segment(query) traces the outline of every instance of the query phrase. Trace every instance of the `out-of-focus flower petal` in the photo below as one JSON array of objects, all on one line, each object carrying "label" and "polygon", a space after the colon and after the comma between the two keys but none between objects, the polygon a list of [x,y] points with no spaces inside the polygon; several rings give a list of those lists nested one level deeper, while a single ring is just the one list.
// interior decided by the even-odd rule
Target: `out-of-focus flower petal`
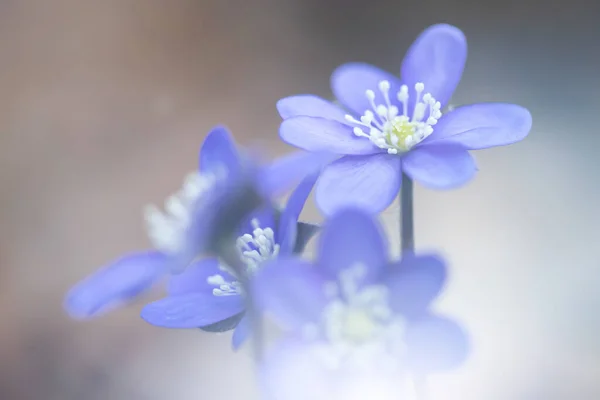
[{"label": "out-of-focus flower petal", "polygon": [[469,341],[466,332],[455,322],[448,318],[432,315],[428,315],[410,325],[406,334],[406,340],[408,352],[407,361],[411,370],[418,374],[426,374],[455,368],[465,361],[469,352]]},{"label": "out-of-focus flower petal", "polygon": [[78,284],[70,290],[65,299],[65,307],[68,313],[74,318],[88,318],[96,316],[136,297],[152,287],[166,273],[166,257],[163,253],[149,251],[147,252],[135,253],[121,258],[96,272]]},{"label": "out-of-focus flower petal", "polygon": [[480,149],[511,144],[522,140],[529,134],[532,124],[532,117],[528,110],[518,105],[502,103],[483,103],[459,107],[444,115],[434,127],[433,133],[423,141],[421,145],[445,143],[456,143],[467,149]]},{"label": "out-of-focus flower petal", "polygon": [[240,155],[237,150],[235,142],[227,128],[222,126],[217,126],[210,131],[203,143],[200,151],[199,160],[200,169],[203,173],[212,172],[219,168],[225,167],[228,169],[240,169]]},{"label": "out-of-focus flower petal", "polygon": [[364,209],[374,214],[379,213],[388,207],[397,195],[401,184],[401,159],[397,156],[385,154],[379,154],[368,156],[346,156],[328,165],[323,171],[317,183],[315,195],[316,201],[321,211],[326,215],[332,215],[335,211],[345,207],[356,207]]},{"label": "out-of-focus flower petal", "polygon": [[254,300],[259,305],[260,309],[272,315],[276,321],[289,329],[301,329],[308,323],[313,323],[317,322],[327,301],[325,290],[325,281],[319,272],[309,263],[300,259],[282,257],[267,264],[259,271],[251,282],[253,288]]},{"label": "out-of-focus flower petal", "polygon": [[338,156],[329,152],[309,152],[299,151],[277,158],[271,163],[265,166],[260,173],[258,181],[258,191],[266,198],[273,198],[284,194],[295,186],[307,176],[311,174],[319,171],[325,166],[335,160]]},{"label": "out-of-focus flower petal", "polygon": [[299,116],[303,116],[318,117],[339,122],[344,124],[348,123],[345,118],[346,112],[338,106],[317,96],[311,95],[297,95],[284,98],[277,102],[277,108],[280,115],[283,119]]},{"label": "out-of-focus flower petal", "polygon": [[424,83],[425,92],[430,94],[444,106],[449,101],[461,78],[467,57],[467,41],[461,30],[453,26],[445,24],[438,24],[427,28],[415,41],[409,49],[402,63],[401,74],[402,81],[410,88],[410,110],[414,105],[414,85],[419,82]]},{"label": "out-of-focus flower petal", "polygon": [[378,87],[380,82],[386,80],[390,83],[390,100],[392,104],[398,105],[396,94],[400,89],[401,84],[400,79],[390,73],[368,64],[364,63],[347,63],[337,68],[333,73],[331,77],[331,85],[333,93],[340,102],[357,116],[362,116],[366,110],[373,110],[366,94],[366,90],[372,90],[375,95],[375,104],[385,104],[385,100]]},{"label": "out-of-focus flower petal", "polygon": [[388,257],[388,250],[380,227],[376,224],[371,215],[359,209],[349,208],[336,213],[325,223],[320,237],[317,264],[320,270],[331,280],[337,279],[341,271],[345,270],[358,264],[365,267],[365,275],[360,284],[371,284],[376,282],[387,265]]},{"label": "out-of-focus flower petal", "polygon": [[293,146],[309,151],[325,151],[338,154],[349,155],[357,155],[372,154],[381,152],[381,149],[376,146],[369,140],[365,138],[356,137],[353,132],[353,128],[349,126],[333,120],[308,116],[297,116],[285,120],[281,123],[279,131],[280,136],[283,141]]},{"label": "out-of-focus flower petal", "polygon": [[242,345],[249,337],[251,334],[251,322],[250,317],[247,313],[239,322],[233,333],[232,338],[232,347],[234,351],[238,350]]},{"label": "out-of-focus flower petal", "polygon": [[145,306],[141,313],[141,317],[150,324],[167,328],[195,328],[213,324],[229,318],[245,310],[242,296],[238,295],[226,296],[215,296],[209,293],[188,293],[188,294],[177,296],[170,296],[149,304]]},{"label": "out-of-focus flower petal", "polygon": [[284,255],[291,254],[294,250],[296,242],[298,225],[298,219],[305,204],[319,176],[318,172],[309,175],[302,181],[292,193],[288,199],[285,208],[281,214],[279,220],[279,226],[276,233],[276,241],[280,246],[280,254]]},{"label": "out-of-focus flower petal", "polygon": [[462,186],[473,178],[478,169],[473,158],[465,148],[455,144],[445,144],[435,145],[431,144],[426,146],[419,146],[408,153],[402,158],[402,166],[403,170],[410,178],[426,187],[433,189],[450,189]]},{"label": "out-of-focus flower petal", "polygon": [[213,290],[216,286],[208,283],[208,278],[215,275],[220,275],[228,282],[236,280],[231,275],[219,268],[219,260],[215,258],[209,258],[195,262],[188,267],[183,273],[171,276],[169,282],[168,289],[169,295],[174,296],[199,292],[212,294]]},{"label": "out-of-focus flower petal", "polygon": [[276,212],[272,204],[265,204],[264,206],[252,212],[245,218],[241,224],[241,227],[239,231],[239,236],[246,234],[252,235],[254,228],[252,223],[255,219],[257,221],[261,229],[271,228],[277,234],[276,217],[275,219]]},{"label": "out-of-focus flower petal", "polygon": [[435,297],[439,294],[446,280],[446,268],[444,262],[439,257],[431,255],[418,255],[408,254],[403,256],[401,260],[388,267],[387,274],[383,281],[389,289],[390,295],[390,304],[395,312],[399,313],[406,317],[412,318],[425,312],[428,308]]}]

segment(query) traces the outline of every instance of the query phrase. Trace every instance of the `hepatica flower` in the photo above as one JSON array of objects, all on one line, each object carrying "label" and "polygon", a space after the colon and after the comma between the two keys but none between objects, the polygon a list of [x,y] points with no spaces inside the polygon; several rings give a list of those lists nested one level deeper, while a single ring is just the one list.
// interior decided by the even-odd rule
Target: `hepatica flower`
[{"label": "hepatica flower", "polygon": [[[293,335],[276,349],[265,365],[265,381],[277,399],[299,398],[321,398],[314,393],[342,396],[351,392],[359,380],[373,391],[370,396],[363,392],[363,397],[329,397],[334,398],[398,398],[395,391],[395,397],[378,397],[374,391],[383,384],[380,378],[387,376],[387,385],[397,385],[402,375],[431,373],[454,367],[465,359],[467,352],[467,340],[464,332],[453,320],[430,312],[428,307],[441,290],[446,278],[446,270],[443,260],[433,255],[408,255],[398,262],[390,262],[387,257],[387,249],[379,228],[366,212],[356,209],[346,209],[337,213],[325,224],[320,239],[317,258],[314,264],[293,257],[281,258],[271,262],[258,273],[254,281],[256,295],[261,307]],[[371,384],[364,379],[376,379]]]},{"label": "hepatica flower", "polygon": [[[260,165],[248,161],[238,152],[229,132],[224,127],[216,127],[207,136],[200,150],[200,169],[187,177],[180,191],[166,200],[164,212],[153,206],[148,207],[145,212],[148,234],[155,249],[128,254],[96,272],[70,290],[65,299],[65,308],[72,317],[87,318],[95,316],[135,297],[144,292],[170,273],[180,273],[200,255],[214,251],[222,240],[228,240],[251,211],[269,203],[272,197],[281,194],[303,178],[313,168],[318,168],[326,158],[319,154],[316,158],[305,152],[284,157],[270,164]],[[291,226],[291,221],[302,206],[297,201],[288,213],[284,229],[289,235],[283,245],[289,247],[296,236],[296,226]],[[180,287],[183,278],[179,277],[174,287]]]},{"label": "hepatica flower", "polygon": [[435,189],[448,189],[458,187],[471,179],[477,170],[473,159],[468,151],[510,144],[522,140],[528,133],[532,124],[530,112],[517,105],[501,103],[488,103],[463,106],[446,113],[442,112],[459,82],[466,62],[467,46],[465,37],[458,28],[444,24],[431,26],[421,34],[409,49],[402,63],[400,78],[370,65],[359,63],[344,64],[333,72],[331,83],[333,92],[344,108],[339,107],[321,98],[310,95],[292,96],[279,101],[277,107],[283,119],[280,129],[280,137],[287,143],[309,151],[329,151],[343,156],[323,170],[316,188],[316,201],[322,211],[328,215],[341,206],[359,206],[375,213],[380,212],[390,205],[400,189],[402,172],[423,185]]},{"label": "hepatica flower", "polygon": [[254,275],[266,261],[273,260],[280,256],[289,256],[295,252],[301,252],[306,242],[307,225],[298,223],[298,218],[306,200],[311,191],[317,176],[313,174],[304,179],[292,194],[280,215],[270,205],[252,214],[249,219],[242,227],[236,241],[237,252],[244,270],[241,278],[240,273],[216,258],[210,258],[198,261],[182,274],[171,278],[169,288],[169,296],[146,306],[141,315],[148,323],[167,328],[201,328],[208,331],[225,331],[236,327],[233,337],[233,347],[237,349],[248,336],[250,326],[249,317],[245,316],[245,305],[243,280]]}]

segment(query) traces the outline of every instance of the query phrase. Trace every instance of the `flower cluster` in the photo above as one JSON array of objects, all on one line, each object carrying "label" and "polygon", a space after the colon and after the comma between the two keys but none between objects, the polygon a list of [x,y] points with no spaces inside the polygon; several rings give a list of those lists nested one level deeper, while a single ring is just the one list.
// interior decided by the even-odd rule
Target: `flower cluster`
[{"label": "flower cluster", "polygon": [[[399,260],[389,259],[387,240],[375,218],[400,194],[402,204],[412,204],[412,190],[399,190],[414,181],[433,189],[455,189],[471,180],[478,169],[469,151],[514,143],[526,137],[531,128],[531,116],[524,107],[502,103],[473,104],[445,110],[466,64],[467,47],[464,35],[458,28],[444,24],[429,27],[418,37],[405,56],[399,77],[364,63],[345,64],[334,71],[330,82],[337,104],[309,94],[283,98],[276,104],[282,119],[279,134],[283,141],[301,150],[266,164],[238,148],[226,128],[216,126],[207,136],[201,148],[199,168],[187,176],[181,189],[165,201],[164,209],[149,205],[144,213],[152,249],[125,255],[76,285],[66,296],[65,309],[75,318],[91,318],[134,299],[157,284],[166,280],[166,296],[143,307],[140,317],[154,326],[220,332],[233,330],[233,348],[238,349],[251,334],[257,346],[261,385],[267,399],[399,399],[411,379],[460,365],[467,357],[469,346],[465,330],[454,320],[431,311],[431,304],[446,284],[447,264],[439,255],[414,252],[412,229],[403,230],[405,245]],[[305,246],[320,226],[299,221],[300,214],[314,186],[317,206],[326,218],[319,236],[317,255],[312,262],[302,258]],[[266,347],[261,321],[268,316],[283,333],[274,345]],[[282,207],[277,200],[291,191]],[[412,213],[412,207],[402,207],[402,213]],[[412,214],[401,217],[412,222]]]}]

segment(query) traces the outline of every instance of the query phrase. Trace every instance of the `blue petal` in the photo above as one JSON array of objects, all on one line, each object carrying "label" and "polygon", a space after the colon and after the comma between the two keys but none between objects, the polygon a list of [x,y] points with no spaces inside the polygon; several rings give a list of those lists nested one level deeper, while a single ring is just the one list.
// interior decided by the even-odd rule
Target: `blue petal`
[{"label": "blue petal", "polygon": [[238,152],[234,141],[229,131],[224,126],[217,126],[210,131],[204,141],[200,150],[199,161],[201,172],[207,172],[214,171],[218,168],[223,167],[233,170],[240,168],[240,156]]},{"label": "blue petal", "polygon": [[275,160],[263,169],[257,183],[259,186],[258,191],[266,198],[272,198],[283,195],[310,174],[318,172],[326,165],[332,162],[337,156],[328,152],[316,152],[312,153],[300,151],[283,156]]},{"label": "blue petal", "polygon": [[408,254],[403,256],[400,262],[395,263],[390,266],[386,277],[384,280],[390,292],[390,304],[395,311],[407,317],[412,318],[425,312],[435,297],[439,294],[446,280],[446,267],[442,259],[433,255],[422,255],[416,256],[412,254]]},{"label": "blue petal", "polygon": [[466,149],[459,145],[453,144],[443,144],[437,145],[431,144],[424,146],[418,146],[409,152],[402,160],[402,169],[410,178],[426,187],[433,189],[451,189],[459,187],[470,181],[477,172],[477,167],[473,158]]},{"label": "blue petal", "polygon": [[309,151],[325,151],[337,154],[350,155],[361,155],[378,153],[382,150],[376,146],[367,138],[354,136],[352,127],[333,120],[309,116],[298,116],[284,120],[280,126],[279,135],[283,141],[293,146]]},{"label": "blue petal", "polygon": [[278,230],[277,241],[280,245],[280,254],[289,254],[294,250],[297,234],[297,222],[303,208],[319,176],[319,173],[313,173],[305,178],[298,186],[289,197],[285,208],[280,217]]},{"label": "blue petal", "polygon": [[161,253],[155,252],[144,252],[129,255],[119,259],[115,262],[97,271],[70,290],[65,299],[65,307],[68,313],[74,318],[87,318],[96,316],[122,303],[132,300],[153,286],[165,273],[167,257]]},{"label": "blue petal", "polygon": [[195,328],[214,324],[236,315],[244,310],[244,303],[241,295],[225,296],[215,296],[209,293],[190,293],[185,295],[175,296],[170,296],[158,301],[151,303],[144,307],[141,313],[141,317],[150,324],[162,327],[171,328]]},{"label": "blue petal", "polygon": [[349,156],[343,157],[327,166],[323,171],[317,183],[315,191],[315,200],[321,212],[326,215],[331,215],[342,207],[359,207],[374,214],[381,212],[391,205],[398,193],[401,183],[401,157],[385,154],[367,156]]},{"label": "blue petal", "polygon": [[466,332],[455,322],[447,318],[433,315],[428,315],[409,325],[406,335],[406,339],[408,350],[408,364],[412,371],[418,374],[427,374],[451,369],[457,367],[466,360],[469,352],[469,341]]},{"label": "blue petal", "polygon": [[396,94],[399,92],[401,84],[399,78],[374,66],[363,63],[348,63],[337,68],[333,73],[331,77],[331,84],[333,93],[340,102],[357,116],[362,116],[366,110],[372,110],[372,107],[366,95],[366,90],[372,90],[375,94],[375,105],[385,104],[385,100],[378,87],[379,83],[384,80],[390,81],[390,100],[392,104],[398,105]]},{"label": "blue petal", "polygon": [[251,334],[251,322],[250,317],[247,313],[240,321],[238,325],[234,331],[232,338],[232,347],[234,351],[237,351],[241,346],[249,337]]},{"label": "blue petal", "polygon": [[359,264],[366,268],[364,277],[360,283],[369,284],[378,281],[388,261],[388,251],[381,228],[371,215],[360,209],[348,208],[333,215],[324,225],[320,239],[317,260],[317,264],[321,272],[330,279],[337,279],[341,271]]},{"label": "blue petal", "polygon": [[323,308],[327,303],[325,288],[325,281],[313,265],[301,259],[283,257],[269,263],[259,270],[252,282],[255,299],[260,309],[272,315],[277,322],[290,329],[301,329],[308,323],[314,323],[319,321]]},{"label": "blue petal", "polygon": [[434,132],[420,144],[423,145],[445,143],[456,143],[467,149],[480,149],[511,144],[523,140],[528,134],[532,125],[532,117],[528,110],[518,105],[501,103],[484,103],[459,107],[444,115],[434,127]]},{"label": "blue petal", "polygon": [[337,121],[346,124],[347,122],[345,118],[346,113],[344,110],[330,102],[314,95],[297,95],[282,99],[277,102],[277,108],[280,115],[283,119],[299,116],[321,117],[322,118]]},{"label": "blue petal", "polygon": [[438,24],[428,28],[419,36],[409,49],[402,63],[401,75],[402,81],[409,87],[410,111],[414,103],[414,85],[418,82],[424,83],[425,93],[429,93],[444,106],[449,101],[461,78],[467,57],[467,45],[465,36],[458,28],[445,24]]},{"label": "blue petal", "polygon": [[189,266],[183,273],[171,276],[169,282],[168,291],[169,295],[174,296],[198,292],[212,294],[213,290],[216,286],[208,283],[208,277],[216,275],[221,275],[227,283],[236,279],[229,274],[219,268],[219,260],[215,258],[210,258],[198,261]]}]

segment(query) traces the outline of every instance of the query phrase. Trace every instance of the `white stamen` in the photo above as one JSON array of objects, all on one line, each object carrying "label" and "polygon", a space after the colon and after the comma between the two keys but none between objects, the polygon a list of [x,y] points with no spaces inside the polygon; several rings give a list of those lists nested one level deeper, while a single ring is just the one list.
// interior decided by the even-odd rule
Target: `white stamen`
[{"label": "white stamen", "polygon": [[165,202],[164,211],[153,205],[146,206],[144,210],[144,217],[146,224],[148,236],[155,248],[166,253],[175,253],[181,250],[189,226],[192,209],[195,202],[214,185],[217,179],[222,179],[225,172],[223,169],[219,169],[215,174],[202,174],[196,171],[187,175],[179,192],[168,197]]},{"label": "white stamen", "polygon": [[355,125],[353,129],[355,136],[369,139],[377,146],[385,150],[390,154],[401,154],[408,151],[427,137],[433,132],[433,127],[442,116],[440,103],[429,93],[424,93],[425,85],[420,82],[415,84],[414,88],[415,94],[415,100],[411,115],[409,115],[408,105],[409,101],[409,88],[403,84],[396,93],[396,98],[402,106],[402,112],[400,116],[398,106],[392,104],[390,98],[391,85],[388,80],[379,81],[378,90],[382,93],[384,104],[375,104],[376,93],[372,90],[366,90],[365,94],[369,102],[371,109],[366,110],[362,116],[358,119],[350,115],[345,116],[346,120]]},{"label": "white stamen", "polygon": [[[246,268],[245,273],[249,276],[254,275],[263,263],[278,256],[280,245],[275,243],[275,236],[272,228],[266,228],[262,229],[258,220],[254,218],[251,222],[253,230],[251,234],[247,233],[238,237],[236,241],[236,246],[241,260]],[[224,277],[220,275],[214,275],[207,278],[207,283],[218,287],[213,290],[213,294],[217,296],[238,295],[243,294],[243,287],[236,272],[224,265],[220,265],[220,269],[226,271],[236,279],[231,281],[226,281]]]}]

